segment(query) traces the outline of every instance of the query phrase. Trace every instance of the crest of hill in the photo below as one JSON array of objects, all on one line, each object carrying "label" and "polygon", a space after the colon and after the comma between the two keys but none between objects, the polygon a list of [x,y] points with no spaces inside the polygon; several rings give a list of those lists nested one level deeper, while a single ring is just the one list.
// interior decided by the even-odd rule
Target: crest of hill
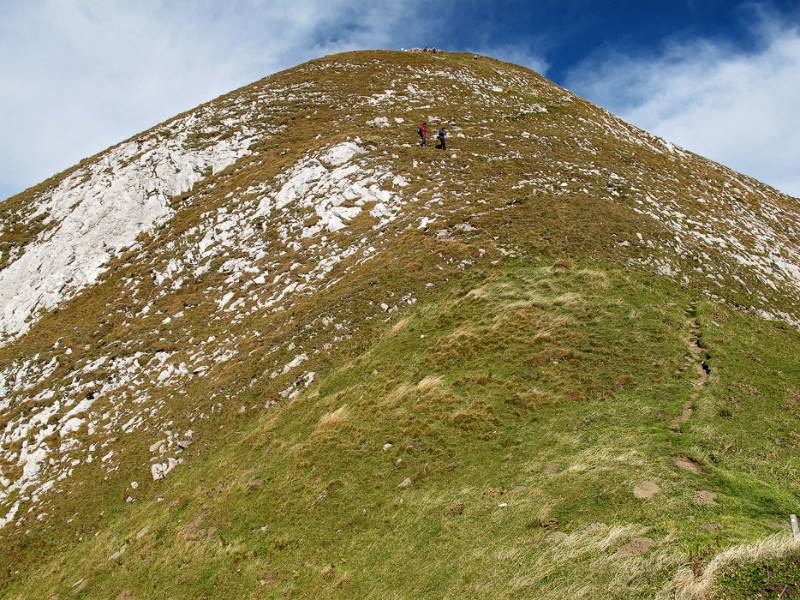
[{"label": "crest of hill", "polygon": [[[633,568],[638,593],[692,588],[682,567],[703,535],[675,523],[682,518],[706,518],[714,495],[725,498],[726,547],[750,547],[790,504],[790,495],[757,457],[766,430],[773,440],[789,439],[782,423],[760,420],[765,430],[751,439],[731,433],[759,411],[775,419],[794,394],[797,375],[790,370],[800,316],[797,200],[632,126],[524,68],[471,54],[375,51],[328,56],[260,80],[126,140],[0,205],[0,548],[9,590],[66,593],[74,581],[86,581],[87,595],[121,592],[168,547],[150,529],[194,548],[193,574],[227,571],[231,558],[209,530],[232,532],[240,547],[253,550],[246,575],[226,590],[214,576],[184,594],[249,594],[266,576],[247,501],[252,480],[288,505],[294,473],[302,473],[299,497],[318,510],[327,541],[307,556],[324,579],[292,584],[289,567],[276,567],[276,589],[314,594],[320,585],[369,585],[348,569],[323,572],[337,544],[337,519],[357,519],[341,506],[365,503],[387,519],[397,483],[374,498],[352,478],[402,476],[414,506],[439,506],[469,488],[462,502],[497,524],[484,504],[523,485],[527,514],[508,526],[509,544],[539,543],[561,522],[566,546],[585,545],[583,576],[572,550],[525,557],[538,571],[506,588],[509,596],[560,572],[556,593],[604,585]],[[551,439],[559,470],[511,481],[528,467],[513,459],[500,482],[491,472],[515,443],[544,456],[543,435],[555,425],[574,431],[575,442]],[[661,481],[670,505],[660,518],[629,493],[640,470]],[[445,575],[451,566],[429,539],[427,557],[437,565],[435,589],[479,590]],[[267,553],[276,556],[308,533],[289,515]],[[448,452],[471,464],[463,450],[473,447],[484,460],[469,477],[446,469]],[[417,146],[416,125],[449,131],[447,150]],[[686,487],[671,465],[679,450],[705,466]],[[783,388],[740,366],[748,352],[781,373]],[[694,396],[694,370],[712,355],[722,372]],[[349,554],[355,560],[386,532],[370,523]],[[627,450],[614,442],[614,417],[631,423]],[[685,436],[677,439],[669,426],[689,402]],[[110,569],[130,547],[130,580]],[[587,497],[603,477],[610,478],[605,501]],[[394,573],[390,558],[378,563],[374,578]],[[750,513],[741,506],[754,488],[761,499]],[[726,443],[740,454],[718,467]],[[417,493],[413,483],[430,477],[436,484]],[[690,493],[703,491],[706,505],[696,509]],[[221,518],[224,496],[238,517]],[[66,547],[75,560],[68,564],[55,557]],[[469,520],[460,532],[478,530],[480,521]],[[165,565],[157,576],[168,582],[173,572]],[[519,551],[496,548],[514,562]],[[626,509],[614,517],[612,497]]]}]

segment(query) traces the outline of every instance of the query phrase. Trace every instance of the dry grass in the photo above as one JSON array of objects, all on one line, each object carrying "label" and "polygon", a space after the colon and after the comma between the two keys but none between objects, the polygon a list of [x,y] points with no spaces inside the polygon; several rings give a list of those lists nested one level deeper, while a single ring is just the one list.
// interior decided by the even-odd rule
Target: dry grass
[{"label": "dry grass", "polygon": [[555,298],[552,302],[555,306],[572,309],[580,307],[583,299],[581,295],[576,293],[566,293]]},{"label": "dry grass", "polygon": [[406,317],[399,320],[390,328],[387,330],[386,337],[393,337],[395,336],[406,328],[410,322],[410,318]]},{"label": "dry grass", "polygon": [[401,383],[394,388],[380,403],[383,406],[392,407],[397,405],[403,401],[413,389],[409,384]]},{"label": "dry grass", "polygon": [[[526,564],[524,571],[510,581],[510,587],[520,595],[536,589],[536,598],[548,599],[579,598],[591,599],[600,597],[615,598],[640,597],[650,575],[669,571],[681,558],[668,549],[668,540],[656,540],[640,553],[631,553],[624,550],[641,541],[648,532],[647,528],[633,524],[613,524],[595,523],[568,534],[557,532],[548,534],[539,554]],[[594,578],[576,578],[564,579],[557,576],[561,570],[579,565],[587,573],[594,573]]]},{"label": "dry grass", "polygon": [[447,336],[447,340],[457,341],[473,339],[476,339],[478,332],[473,324],[467,323],[460,326]]},{"label": "dry grass", "polygon": [[605,289],[608,287],[608,275],[603,271],[592,269],[579,269],[576,274],[579,279],[589,284],[594,288]]},{"label": "dry grass", "polygon": [[783,557],[800,550],[800,542],[796,541],[784,534],[776,534],[754,543],[737,545],[716,555],[699,574],[695,575],[691,567],[686,566],[679,569],[671,580],[659,593],[658,599],[685,600],[705,600],[714,596],[714,587],[718,575],[724,567],[735,564],[752,563],[762,560]]},{"label": "dry grass", "polygon": [[333,430],[339,427],[343,424],[348,421],[350,417],[347,405],[343,405],[334,411],[327,413],[320,418],[317,424],[316,428],[316,432]]},{"label": "dry grass", "polygon": [[469,291],[465,296],[466,299],[479,299],[487,297],[489,294],[487,286],[481,286],[483,287],[476,288]]},{"label": "dry grass", "polygon": [[553,266],[553,272],[558,273],[563,273],[571,271],[575,268],[575,261],[570,258],[564,258],[557,260]]},{"label": "dry grass", "polygon": [[528,298],[510,302],[505,306],[506,310],[513,311],[519,309],[531,309],[536,308],[543,309],[552,305],[553,301],[544,297],[538,296],[528,297]]},{"label": "dry grass", "polygon": [[440,376],[427,375],[416,384],[416,390],[422,394],[426,394],[431,392],[439,388],[443,382],[443,378]]}]

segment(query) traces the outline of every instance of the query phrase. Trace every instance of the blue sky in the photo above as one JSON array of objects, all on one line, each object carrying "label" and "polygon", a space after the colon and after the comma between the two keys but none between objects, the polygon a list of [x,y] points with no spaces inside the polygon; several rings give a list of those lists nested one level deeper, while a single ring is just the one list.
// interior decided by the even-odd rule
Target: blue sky
[{"label": "blue sky", "polygon": [[799,1],[671,0],[662,1],[518,0],[291,0],[136,0],[0,0],[0,199],[12,195],[91,154],[197,104],[270,73],[323,54],[352,49],[434,45],[444,49],[478,51],[526,65],[642,127],[800,197],[800,5]]}]

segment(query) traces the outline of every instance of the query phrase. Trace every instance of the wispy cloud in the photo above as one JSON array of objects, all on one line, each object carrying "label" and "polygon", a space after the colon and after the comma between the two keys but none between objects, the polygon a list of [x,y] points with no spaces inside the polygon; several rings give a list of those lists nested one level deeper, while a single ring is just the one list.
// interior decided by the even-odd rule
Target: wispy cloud
[{"label": "wispy cloud", "polygon": [[800,112],[800,31],[786,27],[770,15],[757,9],[752,9],[752,33],[756,42],[755,50],[743,51],[725,43],[702,39],[675,41],[666,44],[660,54],[645,57],[624,55],[610,51],[594,56],[573,70],[567,81],[568,87],[638,125],[685,147],[764,181],[789,194],[800,196]]},{"label": "wispy cloud", "polygon": [[235,2],[146,0],[141,2],[62,0],[48,0],[40,2],[0,3],[0,199],[37,182],[85,157],[197,104],[273,72],[326,53],[361,48],[392,47],[403,44],[425,43],[437,20],[416,18],[423,0],[409,2],[340,0],[294,0],[287,2],[240,0]]},{"label": "wispy cloud", "polygon": [[468,50],[477,53],[527,67],[543,75],[547,72],[550,66],[543,51],[535,49],[528,45],[520,43],[512,44],[488,45]]}]

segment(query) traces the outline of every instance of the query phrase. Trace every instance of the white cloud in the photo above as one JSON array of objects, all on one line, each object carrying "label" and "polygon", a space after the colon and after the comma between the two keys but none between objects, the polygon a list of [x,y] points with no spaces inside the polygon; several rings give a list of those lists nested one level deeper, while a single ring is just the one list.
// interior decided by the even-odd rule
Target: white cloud
[{"label": "white cloud", "polygon": [[360,48],[390,47],[427,41],[437,18],[416,19],[424,0],[363,2],[356,0],[241,0],[234,2],[160,0],[91,2],[87,0],[44,0],[40,2],[0,2],[0,200],[61,170],[88,156],[191,107],[278,70],[327,53]]},{"label": "white cloud", "polygon": [[753,35],[757,43],[754,51],[745,52],[726,44],[700,40],[669,43],[660,55],[642,58],[609,53],[589,59],[572,72],[567,81],[567,86],[635,124],[698,153],[755,177],[789,194],[800,196],[800,48],[800,34],[797,29],[784,27],[763,13],[754,13]]},{"label": "white cloud", "polygon": [[527,67],[543,75],[546,73],[550,66],[548,62],[544,57],[544,53],[533,49],[526,45],[518,44],[502,44],[504,45],[487,46],[483,46],[477,49],[471,49],[470,51]]}]

